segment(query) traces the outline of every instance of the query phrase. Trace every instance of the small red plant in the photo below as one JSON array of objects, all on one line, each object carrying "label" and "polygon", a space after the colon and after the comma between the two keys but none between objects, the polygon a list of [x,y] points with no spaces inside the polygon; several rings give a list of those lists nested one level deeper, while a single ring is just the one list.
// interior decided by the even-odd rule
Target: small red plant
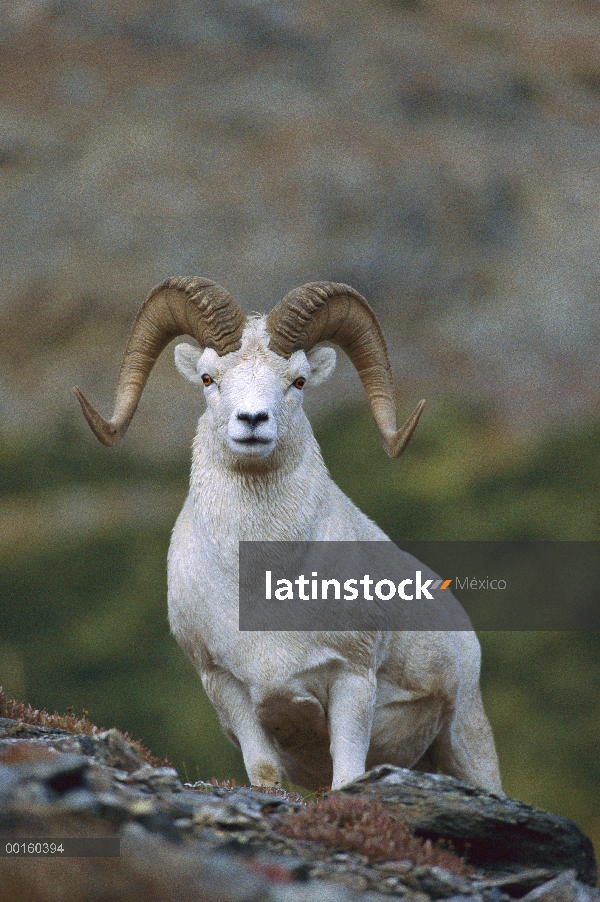
[{"label": "small red plant", "polygon": [[281,816],[274,823],[275,831],[289,838],[317,842],[332,848],[358,853],[364,856],[372,863],[395,860],[408,860],[417,865],[426,864],[439,866],[459,876],[468,876],[473,872],[461,858],[439,844],[413,836],[405,826],[390,816],[382,805],[375,800],[337,795],[332,795],[322,802],[309,802],[299,811]]},{"label": "small red plant", "polygon": [[219,781],[213,776],[210,782],[212,786],[221,788],[229,790],[235,789],[238,785],[234,777],[230,780]]}]

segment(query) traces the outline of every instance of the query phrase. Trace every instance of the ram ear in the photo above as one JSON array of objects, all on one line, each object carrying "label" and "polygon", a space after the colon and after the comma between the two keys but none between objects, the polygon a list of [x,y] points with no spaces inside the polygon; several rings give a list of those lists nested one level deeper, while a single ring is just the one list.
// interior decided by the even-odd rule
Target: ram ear
[{"label": "ram ear", "polygon": [[310,387],[319,385],[328,379],[332,374],[336,365],[336,352],[332,347],[321,346],[315,348],[306,355],[311,369],[309,380]]},{"label": "ram ear", "polygon": [[194,384],[202,384],[202,379],[197,370],[197,364],[203,352],[201,348],[196,347],[186,343],[181,343],[175,347],[174,352],[175,364],[180,374]]}]

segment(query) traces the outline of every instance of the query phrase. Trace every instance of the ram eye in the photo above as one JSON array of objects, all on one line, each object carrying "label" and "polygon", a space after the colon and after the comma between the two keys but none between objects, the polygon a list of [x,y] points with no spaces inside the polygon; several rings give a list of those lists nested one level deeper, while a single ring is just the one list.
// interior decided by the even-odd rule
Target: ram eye
[{"label": "ram eye", "polygon": [[293,385],[298,389],[302,389],[306,383],[306,379],[302,377],[298,377],[294,382]]},{"label": "ram eye", "polygon": [[206,387],[210,386],[213,382],[214,381],[211,376],[207,374],[203,374],[201,377],[203,383],[205,387]]}]

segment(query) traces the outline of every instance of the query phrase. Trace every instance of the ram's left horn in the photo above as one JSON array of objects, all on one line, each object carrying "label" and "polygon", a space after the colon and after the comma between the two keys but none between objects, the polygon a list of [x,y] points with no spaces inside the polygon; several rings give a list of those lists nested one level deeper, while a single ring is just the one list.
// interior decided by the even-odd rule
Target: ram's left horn
[{"label": "ram's left horn", "polygon": [[414,432],[425,404],[422,399],[401,428],[397,431],[393,379],[385,342],[377,317],[365,299],[353,288],[345,284],[328,282],[312,282],[293,290],[267,315],[267,329],[270,335],[270,349],[287,358],[296,350],[308,351],[321,341],[328,341],[338,345],[349,357],[363,382],[386,453],[394,459],[402,454]]}]

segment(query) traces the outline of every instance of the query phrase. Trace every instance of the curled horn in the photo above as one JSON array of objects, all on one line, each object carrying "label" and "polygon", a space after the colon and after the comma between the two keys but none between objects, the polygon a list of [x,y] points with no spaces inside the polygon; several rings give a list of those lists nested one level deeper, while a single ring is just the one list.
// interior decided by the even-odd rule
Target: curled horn
[{"label": "curled horn", "polygon": [[171,340],[180,335],[191,335],[203,347],[211,347],[221,356],[240,347],[243,328],[246,320],[245,316],[231,296],[224,288],[207,279],[175,279],[167,280],[153,289],[136,316],[125,351],[118,381],[113,417],[107,422],[100,416],[78,388],[74,389],[88,423],[99,440],[107,446],[112,446],[124,435],[133,417],[151,370],[162,351]]},{"label": "curled horn", "polygon": [[267,315],[267,329],[269,333],[271,350],[287,358],[295,351],[301,349],[307,352],[321,341],[329,341],[338,345],[348,356],[358,372],[367,393],[371,407],[386,453],[393,458],[399,457],[405,449],[415,429],[425,403],[423,399],[400,429],[396,430],[396,413],[392,374],[384,338],[377,318],[367,302],[356,290],[344,284],[328,282],[312,282],[293,290]]}]

